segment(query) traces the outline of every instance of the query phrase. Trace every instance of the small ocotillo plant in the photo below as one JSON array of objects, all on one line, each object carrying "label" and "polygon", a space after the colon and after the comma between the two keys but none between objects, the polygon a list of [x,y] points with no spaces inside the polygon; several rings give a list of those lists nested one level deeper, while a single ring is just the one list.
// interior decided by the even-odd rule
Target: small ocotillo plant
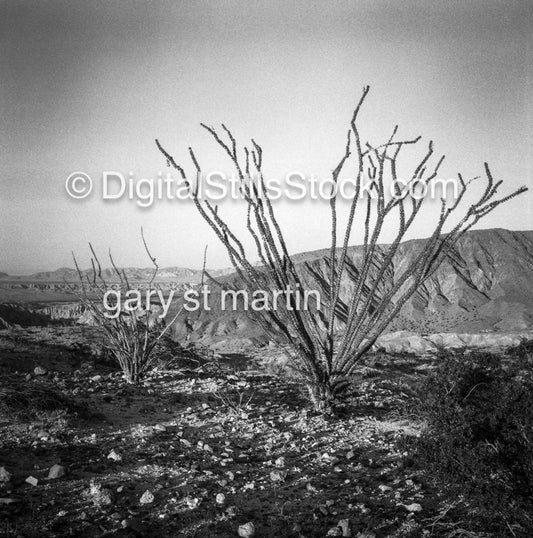
[{"label": "small ocotillo plant", "polygon": [[[125,297],[132,288],[125,271],[117,267],[110,251],[109,257],[114,277],[113,281],[106,279],[99,260],[92,245],[88,243],[91,253],[91,270],[82,273],[74,253],[73,257],[80,285],[79,291],[70,286],[95,322],[103,330],[104,347],[116,361],[120,367],[127,383],[138,383],[154,365],[157,358],[157,346],[181,311],[179,311],[171,322],[166,324],[154,316],[145,303],[139,304],[136,310],[124,309],[122,304],[113,305],[119,311],[116,317],[108,317],[104,305],[106,293],[111,290],[120,292],[120,297]],[[147,286],[147,292],[151,292],[159,267],[155,258],[151,255],[141,229],[143,244],[154,268]]]},{"label": "small ocotillo plant", "polygon": [[[293,308],[293,304],[251,313],[270,335],[292,348],[295,364],[307,387],[314,406],[319,411],[330,411],[335,399],[345,389],[361,358],[371,349],[377,338],[417,290],[436,270],[465,232],[498,206],[527,190],[524,186],[501,198],[495,198],[502,181],[494,181],[487,163],[485,167],[487,183],[477,200],[464,210],[460,204],[474,179],[466,180],[458,173],[459,194],[451,204],[442,196],[436,223],[429,238],[406,266],[392,271],[393,258],[423,205],[424,198],[417,196],[411,186],[416,183],[428,187],[437,175],[445,156],[430,165],[434,153],[433,142],[429,142],[427,149],[405,183],[398,181],[398,159],[404,149],[417,143],[421,137],[401,140],[397,138],[397,125],[384,143],[371,144],[362,140],[357,117],[370,89],[366,86],[353,112],[343,153],[332,172],[332,183],[337,185],[341,173],[352,156],[355,163],[354,192],[342,238],[338,242],[337,203],[338,189],[333,189],[330,199],[331,221],[331,242],[329,250],[329,272],[326,284],[326,313]],[[263,149],[253,138],[250,145],[239,148],[231,131],[223,123],[221,131],[201,123],[229,158],[240,182],[240,191],[246,204],[246,229],[255,245],[261,266],[253,264],[241,241],[209,200],[201,200],[199,194],[202,168],[193,148],[188,148],[197,181],[191,181],[185,170],[156,139],[156,144],[170,166],[176,170],[188,187],[199,212],[226,248],[232,263],[245,289],[267,291],[271,297],[280,290],[290,289],[303,296],[306,287],[289,254],[284,235],[277,221],[263,174]],[[355,291],[346,301],[341,300],[340,292],[354,220],[361,210],[364,223],[363,258],[355,276]],[[390,245],[380,245],[378,241],[385,222],[394,222],[397,233]],[[443,229],[453,213],[460,216],[445,234]],[[392,186],[394,195],[387,199],[385,185]],[[365,178],[370,184],[362,188]],[[340,320],[344,329],[337,330]]]}]

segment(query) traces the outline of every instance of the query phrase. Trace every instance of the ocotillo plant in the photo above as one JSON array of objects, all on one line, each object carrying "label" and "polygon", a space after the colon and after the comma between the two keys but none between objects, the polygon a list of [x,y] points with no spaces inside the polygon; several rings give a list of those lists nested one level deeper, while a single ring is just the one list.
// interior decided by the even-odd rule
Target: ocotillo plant
[{"label": "ocotillo plant", "polygon": [[[502,181],[494,181],[487,163],[485,167],[487,184],[475,202],[463,209],[460,204],[472,181],[458,175],[459,194],[451,204],[442,196],[438,218],[431,235],[417,254],[400,272],[390,276],[394,256],[421,209],[425,198],[416,195],[412,187],[416,183],[426,187],[436,178],[444,156],[429,165],[434,153],[433,142],[429,143],[424,155],[409,175],[408,181],[400,182],[398,175],[398,160],[403,148],[419,143],[420,137],[404,140],[397,139],[397,126],[387,141],[376,146],[362,140],[357,117],[370,89],[366,85],[352,115],[342,156],[332,172],[332,183],[337,186],[341,174],[352,154],[355,165],[354,191],[342,239],[338,242],[337,189],[333,189],[330,199],[331,221],[331,242],[329,250],[329,272],[326,285],[327,311],[320,313],[294,308],[293,299],[276,310],[268,309],[251,313],[268,333],[292,348],[294,361],[307,387],[314,406],[318,411],[329,411],[363,357],[406,302],[435,271],[463,234],[498,206],[525,191],[525,186],[497,200],[496,195]],[[284,235],[277,221],[263,174],[263,150],[255,140],[240,149],[231,131],[223,124],[220,130],[201,124],[228,156],[239,180],[240,190],[246,205],[246,229],[255,245],[261,266],[254,265],[242,242],[209,200],[202,200],[199,195],[202,168],[193,149],[188,148],[197,181],[191,181],[185,170],[156,139],[157,147],[189,188],[197,209],[224,245],[243,286],[248,290],[266,290],[271,297],[280,290],[294,290],[303,296],[305,286],[288,251]],[[354,293],[344,304],[339,296],[354,221],[360,209],[364,218],[363,258],[357,274]],[[379,246],[378,241],[385,222],[393,222],[397,233],[389,245]],[[445,234],[444,227],[453,213],[460,215]],[[335,326],[341,312],[345,330],[338,331]],[[386,185],[392,186],[393,197],[386,197]],[[371,183],[363,188],[364,179]]]},{"label": "ocotillo plant", "polygon": [[[129,291],[133,290],[125,271],[118,268],[110,252],[109,256],[114,278],[112,282],[107,280],[94,248],[89,244],[91,255],[91,270],[82,273],[74,253],[73,257],[80,284],[80,290],[70,287],[93,318],[95,324],[103,330],[103,346],[119,365],[128,383],[139,383],[153,366],[157,358],[157,346],[181,311],[166,325],[152,316],[152,312],[144,303],[134,310],[125,310],[122,304],[115,305],[118,315],[112,318],[108,317],[104,305],[106,293],[111,290],[120,292],[120,297],[125,297]],[[154,268],[147,286],[146,292],[151,292],[159,267],[155,258],[151,255],[141,229],[142,240],[147,254]]]}]

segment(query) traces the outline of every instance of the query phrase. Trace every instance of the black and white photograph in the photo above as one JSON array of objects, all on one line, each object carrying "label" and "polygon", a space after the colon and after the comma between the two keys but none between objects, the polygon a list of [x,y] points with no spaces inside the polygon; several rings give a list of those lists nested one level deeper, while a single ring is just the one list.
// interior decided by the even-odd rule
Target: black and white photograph
[{"label": "black and white photograph", "polygon": [[533,2],[529,0],[0,0],[0,537],[261,538],[532,538],[533,529]]}]

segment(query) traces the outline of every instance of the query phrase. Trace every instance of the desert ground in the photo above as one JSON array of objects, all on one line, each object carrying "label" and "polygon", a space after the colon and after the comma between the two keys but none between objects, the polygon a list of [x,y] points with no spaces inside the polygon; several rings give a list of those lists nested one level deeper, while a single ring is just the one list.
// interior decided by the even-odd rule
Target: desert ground
[{"label": "desert ground", "polygon": [[415,397],[418,380],[434,367],[435,358],[429,355],[375,352],[363,363],[354,393],[338,416],[330,418],[311,412],[301,386],[291,377],[279,348],[267,346],[250,355],[228,354],[191,355],[178,348],[172,360],[158,366],[139,387],[125,384],[117,367],[98,354],[99,334],[94,327],[37,327],[0,331],[2,389],[13,387],[33,400],[9,404],[3,394],[0,429],[0,535],[8,537],[67,536],[179,536],[202,537],[249,536],[252,523],[256,536],[305,537],[333,536],[382,537],[447,536],[493,536],[459,531],[469,525],[429,483],[428,476],[404,448],[406,439],[417,437],[424,427],[419,418],[410,411],[409,401]]}]

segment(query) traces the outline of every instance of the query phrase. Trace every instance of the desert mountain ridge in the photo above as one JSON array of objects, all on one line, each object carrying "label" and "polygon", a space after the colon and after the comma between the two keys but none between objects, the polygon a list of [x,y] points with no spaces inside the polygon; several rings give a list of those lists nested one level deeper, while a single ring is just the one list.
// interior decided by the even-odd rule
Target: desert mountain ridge
[{"label": "desert mountain ridge", "polygon": [[[42,271],[26,275],[11,275],[4,272],[0,272],[0,280],[11,281],[38,282],[75,282],[79,278],[76,269],[69,267],[62,267],[52,271]],[[175,266],[161,267],[157,273],[156,279],[159,280],[171,279],[178,282],[187,281],[195,282],[201,278],[202,270]],[[122,267],[118,266],[119,270],[124,270],[128,278],[132,280],[145,281],[149,281],[153,275],[154,267]],[[113,268],[107,267],[102,269],[102,274],[104,278],[111,280],[117,279]],[[233,272],[232,268],[211,270],[210,273],[216,276],[220,276]],[[87,275],[92,274],[92,269],[83,269],[82,274]]]},{"label": "desert mountain ridge", "polygon": [[[404,306],[400,313],[387,328],[389,332],[408,331],[420,334],[441,333],[470,333],[524,331],[533,329],[533,231],[511,231],[503,229],[469,230],[436,272]],[[12,277],[0,279],[0,303],[16,303],[37,313],[55,319],[84,320],[75,296],[66,294],[54,282],[78,278],[75,269],[63,268],[56,271],[40,273],[17,280]],[[172,330],[176,339],[200,340],[206,343],[245,339],[265,343],[265,333],[245,310],[222,309],[216,293],[208,311],[182,312]],[[296,254],[292,257],[306,287],[327,296],[325,286],[329,272],[329,248]],[[346,303],[353,293],[363,253],[362,246],[353,246],[348,249],[347,264],[341,284],[341,299]],[[387,282],[393,282],[423,245],[425,239],[413,239],[401,244],[386,273]],[[182,283],[184,287],[200,282],[202,271],[176,267],[161,268],[159,281]],[[153,268],[125,268],[131,283],[147,281],[153,273]],[[210,272],[240,288],[238,276],[230,269]],[[181,305],[179,299],[172,304],[167,319],[172,319]],[[9,322],[8,311],[1,315]],[[381,245],[380,250],[386,249],[386,245]]]},{"label": "desert mountain ridge", "polygon": [[[11,274],[0,271],[0,280],[36,282],[47,281],[51,282],[74,281],[78,280],[78,274],[75,268],[63,266],[54,270],[36,272],[28,274]],[[156,280],[175,279],[179,281],[188,280],[192,283],[200,280],[203,270],[179,266],[165,266],[158,269]],[[127,277],[136,280],[150,280],[153,274],[154,267],[136,267],[130,266],[124,267],[117,265],[120,270],[124,270]],[[329,247],[297,253],[290,257],[297,263],[301,263],[323,257],[329,256]],[[513,231],[501,228],[491,228],[489,229],[478,229],[467,232],[467,235],[476,234],[493,234],[497,235],[506,234],[514,234],[533,235],[533,230]],[[235,272],[233,266],[217,269],[206,269],[213,276],[220,276],[229,275]],[[116,278],[115,272],[112,267],[104,267],[101,274],[106,278],[112,279]],[[404,241],[401,245],[417,244],[426,240],[426,238],[418,238]],[[87,275],[92,272],[92,268],[82,269],[82,274]],[[349,249],[357,249],[361,245],[351,245]],[[252,262],[253,265],[259,265],[258,262]],[[382,247],[389,246],[383,242]]]},{"label": "desert mountain ridge", "polygon": [[[409,331],[421,334],[448,332],[469,333],[526,331],[533,328],[533,231],[511,231],[502,229],[473,230],[465,234],[435,273],[404,306],[386,331]],[[181,315],[174,327],[176,338],[186,337],[210,342],[235,337],[265,339],[263,331],[247,312],[222,309],[215,300],[210,311],[200,311]],[[297,270],[308,289],[315,289],[327,297],[325,286],[329,272],[329,248],[293,255]],[[362,262],[363,249],[360,245],[348,249],[347,264],[341,283],[341,298],[345,304],[353,294],[357,280],[357,269]],[[387,271],[386,278],[390,283],[403,272],[403,268],[417,255],[425,240],[415,239],[401,244]],[[238,277],[234,274],[224,277],[239,287]],[[338,327],[342,331],[342,321]]]}]

